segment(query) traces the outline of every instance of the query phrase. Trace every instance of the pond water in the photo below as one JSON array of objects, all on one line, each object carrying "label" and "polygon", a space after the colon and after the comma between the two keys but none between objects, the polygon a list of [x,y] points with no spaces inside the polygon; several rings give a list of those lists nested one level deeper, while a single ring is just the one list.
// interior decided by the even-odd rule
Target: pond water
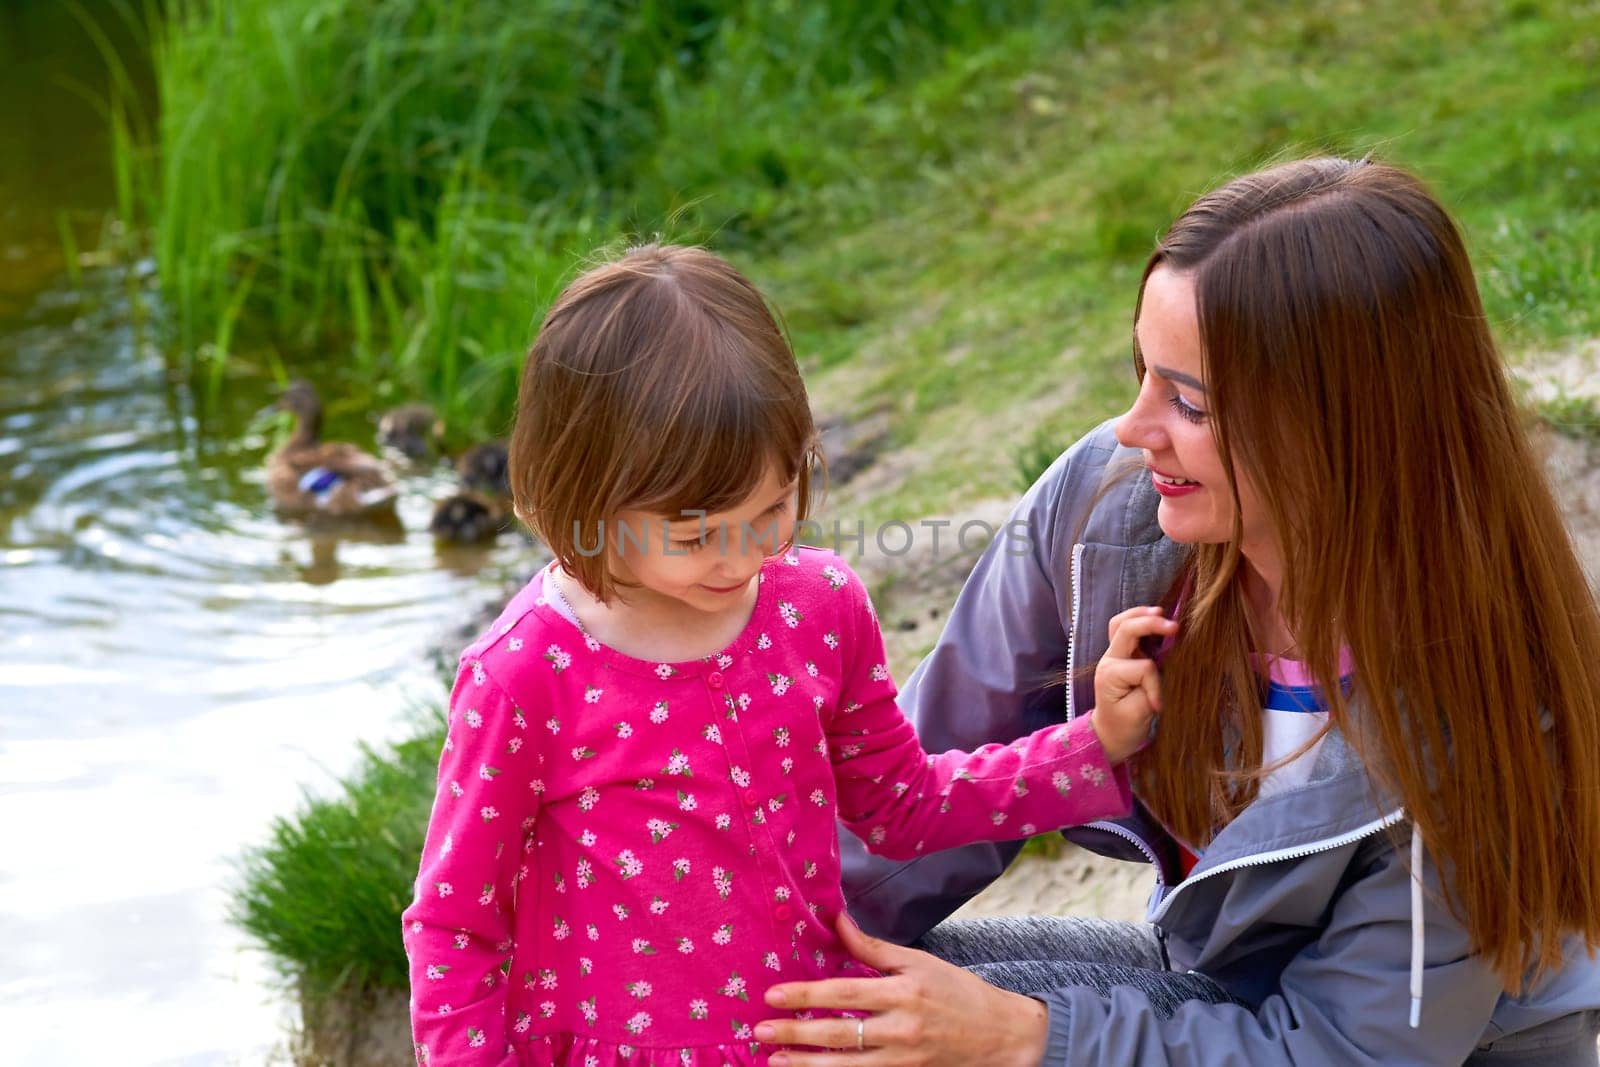
[{"label": "pond water", "polygon": [[[530,545],[508,536],[490,551],[441,555],[425,528],[433,499],[451,484],[442,467],[407,478],[399,506],[404,531],[319,536],[275,518],[266,501],[261,463],[270,443],[252,419],[274,394],[270,378],[244,358],[233,365],[215,397],[202,398],[179,376],[146,321],[160,316],[160,284],[150,263],[67,268],[62,221],[90,248],[111,201],[105,130],[74,85],[104,89],[104,66],[66,5],[6,4],[0,16],[0,432],[0,936],[0,1026],[7,1035],[6,1062],[34,1064],[200,1064],[281,1062],[290,1007],[265,960],[224,918],[240,850],[262,841],[271,818],[293,812],[307,790],[323,792],[354,765],[359,743],[400,739],[443,693],[432,650],[537,563]],[[329,436],[371,444],[368,412],[330,419]],[[87,6],[125,47],[108,4]]]}]

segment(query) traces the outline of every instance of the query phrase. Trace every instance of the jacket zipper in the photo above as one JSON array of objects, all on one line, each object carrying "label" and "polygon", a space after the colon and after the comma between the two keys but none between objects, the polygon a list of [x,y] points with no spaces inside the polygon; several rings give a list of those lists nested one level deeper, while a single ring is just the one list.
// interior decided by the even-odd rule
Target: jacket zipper
[{"label": "jacket zipper", "polygon": [[1232,860],[1186,879],[1173,888],[1172,893],[1164,898],[1149,918],[1151,923],[1159,923],[1175,898],[1185,889],[1214,875],[1243,868],[1298,858],[1341,847],[1376,833],[1404,818],[1404,809],[1397,809],[1365,825],[1342,835],[1305,845],[1261,853]]},{"label": "jacket zipper", "polygon": [[1070,569],[1071,597],[1071,608],[1068,635],[1067,683],[1066,688],[1066,721],[1070,722],[1076,717],[1075,702],[1076,664],[1076,632],[1078,627],[1081,601],[1081,562],[1085,545],[1077,542],[1072,549]]},{"label": "jacket zipper", "polygon": [[[1071,595],[1071,613],[1068,637],[1067,679],[1065,701],[1066,719],[1069,723],[1076,717],[1075,698],[1076,668],[1076,634],[1079,624],[1081,605],[1081,582],[1082,558],[1085,547],[1084,543],[1075,543],[1072,551],[1070,569]],[[1154,870],[1158,888],[1164,891],[1165,883],[1161,865],[1153,848],[1139,836],[1116,823],[1104,820],[1097,820],[1084,825],[1117,836],[1134,845],[1146,858]]]},{"label": "jacket zipper", "polygon": [[1096,820],[1083,826],[1113,834],[1135,845],[1151,865],[1154,871],[1158,889],[1164,891],[1166,887],[1161,865],[1153,849],[1138,835],[1116,823],[1104,820]]}]

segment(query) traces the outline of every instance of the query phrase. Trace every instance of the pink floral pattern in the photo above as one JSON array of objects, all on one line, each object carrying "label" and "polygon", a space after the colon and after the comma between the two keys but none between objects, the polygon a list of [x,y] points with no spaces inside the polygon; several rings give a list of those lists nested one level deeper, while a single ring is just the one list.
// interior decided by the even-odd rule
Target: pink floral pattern
[{"label": "pink floral pattern", "polygon": [[873,972],[849,959],[831,929],[843,906],[834,814],[879,852],[895,857],[1123,814],[1132,806],[1126,774],[1108,766],[1087,718],[969,753],[925,754],[898,708],[875,615],[861,580],[833,553],[805,548],[765,564],[755,612],[741,637],[716,657],[675,664],[643,663],[599,644],[543,600],[544,571],[513,599],[494,627],[463,653],[415,897],[402,919],[412,978],[412,1018],[418,1061],[435,1065],[513,1063],[576,1067],[718,1067],[766,1062],[751,1028],[771,1013],[761,996],[772,983]]}]

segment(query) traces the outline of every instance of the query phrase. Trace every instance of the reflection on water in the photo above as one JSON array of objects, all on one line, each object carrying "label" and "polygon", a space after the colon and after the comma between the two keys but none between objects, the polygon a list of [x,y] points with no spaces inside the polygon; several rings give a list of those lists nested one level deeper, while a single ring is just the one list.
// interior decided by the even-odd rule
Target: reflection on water
[{"label": "reflection on water", "polygon": [[[235,361],[214,403],[199,405],[152,342],[135,329],[131,297],[160,312],[152,266],[91,271],[70,283],[58,234],[63,223],[91,242],[110,194],[100,118],[70,85],[98,87],[105,73],[66,4],[0,4],[0,370],[0,828],[0,1022],[7,1064],[256,1064],[281,1055],[286,1008],[266,961],[223,921],[240,849],[263,840],[267,824],[353,765],[358,741],[379,742],[408,734],[415,706],[443,695],[429,654],[434,642],[537,563],[530,548],[509,536],[493,551],[437,553],[426,530],[431,498],[449,490],[445,471],[410,477],[398,505],[404,531],[311,532],[276,520],[267,506],[261,462],[271,442],[249,427],[273,388],[246,360]],[[330,435],[370,443],[372,426],[361,413],[330,418]],[[336,358],[308,371],[336,392]],[[116,33],[108,1],[85,5]]]}]

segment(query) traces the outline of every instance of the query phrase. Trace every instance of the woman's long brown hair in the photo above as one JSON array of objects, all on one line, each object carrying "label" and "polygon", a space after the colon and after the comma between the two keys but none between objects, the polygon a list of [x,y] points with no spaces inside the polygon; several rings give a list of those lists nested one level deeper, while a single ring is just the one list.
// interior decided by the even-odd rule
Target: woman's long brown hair
[{"label": "woman's long brown hair", "polygon": [[[1398,796],[1445,877],[1446,903],[1511,991],[1560,962],[1563,935],[1580,934],[1592,953],[1600,938],[1600,617],[1504,375],[1461,237],[1445,211],[1416,178],[1390,165],[1311,158],[1240,177],[1197,201],[1164,236],[1147,266],[1193,274],[1213,429],[1226,468],[1248,473],[1281,544],[1285,574],[1278,608],[1316,678],[1337,679],[1341,645],[1354,659],[1354,689],[1324,684],[1331,717],[1383,786]],[[1183,574],[1182,636],[1163,663],[1164,714],[1156,742],[1139,757],[1136,773],[1142,799],[1180,836],[1203,844],[1255,797],[1262,772],[1261,708],[1236,543],[1197,545]]]}]

